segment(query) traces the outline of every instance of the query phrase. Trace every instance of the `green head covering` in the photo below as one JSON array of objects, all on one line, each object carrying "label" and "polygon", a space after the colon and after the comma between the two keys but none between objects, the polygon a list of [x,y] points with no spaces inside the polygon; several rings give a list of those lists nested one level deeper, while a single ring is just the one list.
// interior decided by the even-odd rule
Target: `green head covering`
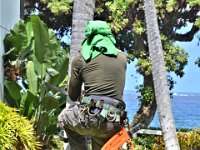
[{"label": "green head covering", "polygon": [[100,54],[111,55],[117,56],[117,49],[114,44],[116,43],[115,39],[108,25],[105,21],[89,21],[86,26],[85,31],[85,33],[86,37],[82,44],[82,48],[81,53],[83,57],[86,61],[90,60],[96,57]]}]

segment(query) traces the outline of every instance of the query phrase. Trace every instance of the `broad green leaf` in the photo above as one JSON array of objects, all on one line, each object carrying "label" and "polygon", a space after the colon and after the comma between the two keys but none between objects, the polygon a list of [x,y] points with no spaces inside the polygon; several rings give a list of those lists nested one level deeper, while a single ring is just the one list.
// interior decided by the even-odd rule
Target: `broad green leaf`
[{"label": "broad green leaf", "polygon": [[56,51],[60,52],[61,46],[60,42],[57,38],[53,30],[51,29],[49,29],[48,32],[50,41],[51,47],[54,52]]},{"label": "broad green leaf", "polygon": [[31,39],[32,39],[33,35],[32,23],[29,19],[26,23],[25,21],[25,25],[27,32],[28,43],[30,43]]},{"label": "broad green leaf", "polygon": [[189,5],[194,6],[199,6],[200,4],[200,0],[187,0],[188,3],[189,1]]},{"label": "broad green leaf", "polygon": [[38,62],[37,58],[33,55],[31,59],[32,60],[34,64],[34,68],[35,72],[39,79],[40,78],[41,79],[46,76],[47,72],[47,68],[51,67],[51,63],[46,63],[40,64],[42,63]]},{"label": "broad green leaf", "polygon": [[56,66],[60,68],[56,68],[59,73],[60,74],[58,74],[55,76],[51,77],[50,83],[57,85],[58,85],[67,77],[68,71],[68,64],[69,60],[68,57],[66,57],[60,60],[61,65],[59,67],[58,65]]},{"label": "broad green leaf", "polygon": [[59,107],[59,101],[53,97],[52,96],[48,96],[44,98],[43,101],[43,105],[45,109],[45,110],[50,111],[53,109],[57,109],[55,108]]},{"label": "broad green leaf", "polygon": [[[56,132],[57,128],[56,126],[57,124],[56,120],[57,122],[57,118],[56,116],[55,122],[53,122],[49,123],[49,124],[46,129],[47,134],[52,135]],[[50,121],[49,120],[49,122],[50,122]]]},{"label": "broad green leaf", "polygon": [[5,52],[6,54],[9,50],[10,51],[11,48],[12,50],[12,44],[10,40],[9,42],[9,36],[11,36],[10,32],[9,34],[6,35],[3,41]]},{"label": "broad green leaf", "polygon": [[35,123],[36,132],[40,135],[46,132],[45,131],[45,130],[49,123],[49,117],[47,112],[43,111],[42,112],[40,115],[40,119],[36,122],[35,121],[36,125]]},{"label": "broad green leaf", "polygon": [[58,74],[56,75],[51,77],[49,82],[52,84],[54,84],[56,86],[60,85],[59,84],[58,79],[59,81],[60,74]]},{"label": "broad green leaf", "polygon": [[61,66],[60,70],[59,71],[59,75],[60,75],[58,83],[61,83],[66,77],[68,73],[68,67],[69,59],[66,57]]},{"label": "broad green leaf", "polygon": [[52,68],[48,68],[47,71],[47,73],[51,76],[57,76],[55,75],[59,74],[59,72]]},{"label": "broad green leaf", "polygon": [[27,58],[31,55],[33,54],[33,38],[32,38],[29,44],[24,50],[19,52],[19,60],[23,60]]},{"label": "broad green leaf", "polygon": [[6,101],[10,107],[13,107],[18,108],[19,106],[19,102],[14,99],[9,93],[8,89],[5,87],[4,90],[4,99],[6,99]]},{"label": "broad green leaf", "polygon": [[26,28],[22,20],[21,20],[17,23],[16,23],[14,27],[11,31],[11,33],[9,37],[8,36],[8,40],[12,43],[12,46],[16,48],[16,52],[17,50],[18,52],[25,49],[26,48],[28,44],[27,33]]},{"label": "broad green leaf", "polygon": [[50,47],[49,35],[47,30],[43,23],[42,22],[39,18],[38,16],[31,16],[31,17],[33,32],[35,39],[35,55],[38,61],[38,62],[43,63],[44,63],[48,62],[50,57],[52,53]]},{"label": "broad green leaf", "polygon": [[14,81],[4,80],[4,84],[8,91],[10,95],[17,103],[18,105],[19,103],[19,102],[21,98],[20,90],[21,90],[20,86],[15,83]]},{"label": "broad green leaf", "polygon": [[28,85],[30,92],[32,92],[34,94],[38,93],[37,92],[37,86],[38,88],[37,81],[38,83],[37,79],[37,75],[35,73],[34,69],[34,65],[32,61],[29,61],[27,64],[27,68],[26,72],[27,76]]},{"label": "broad green leaf", "polygon": [[32,93],[28,91],[28,92],[23,94],[20,104],[20,114],[26,116],[30,119],[32,116],[34,109],[34,102],[36,98],[36,96],[32,94]]}]

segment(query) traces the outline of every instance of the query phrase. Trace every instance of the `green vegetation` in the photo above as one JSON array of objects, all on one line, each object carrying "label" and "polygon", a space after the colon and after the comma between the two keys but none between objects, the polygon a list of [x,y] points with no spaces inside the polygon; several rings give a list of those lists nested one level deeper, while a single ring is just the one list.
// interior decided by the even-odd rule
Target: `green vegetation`
[{"label": "green vegetation", "polygon": [[[147,89],[152,89],[145,91],[146,95],[152,95],[154,92],[151,63],[149,54],[145,18],[143,1],[137,0],[109,0],[105,1],[101,0],[96,0],[94,20],[103,20],[109,22],[116,39],[118,48],[124,51],[128,51],[128,56],[129,62],[137,60],[137,64],[136,66],[137,70],[144,78],[144,82],[142,85],[138,85],[139,88],[138,93],[143,92]],[[200,5],[199,0],[181,0],[183,1],[171,0],[164,1],[162,0],[155,0],[158,19],[157,17],[164,53],[166,68],[168,72],[172,72],[180,77],[184,77],[184,68],[188,62],[188,55],[185,50],[176,45],[175,41],[188,42],[192,41],[199,29],[200,18],[198,14]],[[72,24],[72,0],[37,0],[26,3],[25,8],[26,11],[25,18],[29,18],[31,13],[36,10],[41,13],[38,14],[48,27],[53,28],[56,32],[59,39],[66,35],[70,35]],[[152,120],[156,110],[155,96],[141,96],[140,101],[145,103],[145,105],[142,103],[135,117],[140,119],[134,119],[132,123],[133,127],[139,123],[147,127]],[[168,84],[171,91],[176,82],[172,78],[168,73]],[[67,8],[60,10],[62,4],[66,3]],[[62,45],[69,46],[67,42],[62,42]],[[178,32],[183,29],[188,30],[183,33]],[[195,63],[199,66],[200,63],[199,58]],[[191,28],[184,28],[188,25],[191,25]],[[55,7],[57,11],[55,12]]]},{"label": "green vegetation", "polygon": [[16,109],[8,107],[0,101],[0,145],[0,149],[3,150],[15,149],[20,150],[24,149],[25,150],[36,150],[41,148],[41,144],[39,143],[34,130],[33,126],[30,121],[26,118],[19,115]]},{"label": "green vegetation", "polygon": [[66,85],[68,69],[68,55],[67,51],[62,48],[53,31],[53,30],[47,28],[40,19],[36,16],[31,16],[30,20],[24,22],[20,20],[6,37],[4,41],[5,51],[4,61],[5,71],[5,78],[4,82],[5,88],[5,98],[10,106],[15,107],[19,109],[19,114],[23,115],[27,117],[33,122],[36,135],[40,137],[40,141],[44,143],[44,146],[51,139],[50,137],[54,134],[56,130],[57,118],[58,114],[61,112],[61,108],[65,106],[66,99],[66,95],[60,93],[66,91],[55,91],[55,86],[63,89]]},{"label": "green vegetation", "polygon": [[[192,130],[184,129],[180,129],[182,130],[177,133],[180,146],[181,150],[199,150],[200,148],[200,129],[195,129],[191,131]],[[135,147],[136,150],[165,150],[165,146],[164,144],[163,137],[161,136],[156,136],[142,135],[137,138],[133,138],[133,142],[136,146]],[[182,131],[183,130],[185,131]]]},{"label": "green vegetation", "polygon": [[[62,88],[66,85],[68,65],[68,53],[61,47],[66,47],[68,43],[62,42],[58,42],[57,38],[61,39],[64,35],[70,35],[72,23],[72,0],[38,0],[25,2],[25,17],[27,21],[19,21],[14,27],[4,40],[5,50],[4,62],[5,70],[5,98],[10,106],[18,108],[20,114],[26,116],[33,122],[36,133],[40,138],[44,145],[53,140],[52,136],[56,129],[57,116],[60,112],[66,100],[66,96],[62,94],[59,89],[55,91],[55,86]],[[132,124],[133,126],[141,122],[143,126],[147,126],[152,120],[156,110],[156,106],[154,92],[152,76],[152,70],[150,62],[146,29],[146,25],[144,19],[144,9],[142,1],[136,0],[110,0],[106,1],[100,0],[96,0],[95,20],[99,19],[107,21],[110,25],[116,38],[118,44],[118,48],[129,53],[129,61],[137,60],[137,70],[144,78],[144,83],[138,86],[138,91],[141,95],[139,98],[141,103],[141,107],[138,112]],[[184,73],[183,70],[187,63],[187,53],[177,45],[175,45],[175,41],[191,41],[196,33],[199,31],[200,19],[198,13],[200,4],[199,0],[184,0],[180,1],[172,0],[165,1],[161,0],[156,0],[156,4],[159,26],[164,52],[165,62],[168,72],[174,72],[178,76],[183,77]],[[193,26],[186,33],[181,34],[176,31],[190,24]],[[171,90],[175,83],[171,77],[168,77],[169,85]],[[151,147],[150,139],[144,142],[138,139],[139,142],[147,145],[147,148]],[[37,9],[39,17],[30,15]],[[195,62],[200,67],[200,58]],[[144,146],[139,145],[138,149]],[[47,29],[52,28],[53,30]]]}]

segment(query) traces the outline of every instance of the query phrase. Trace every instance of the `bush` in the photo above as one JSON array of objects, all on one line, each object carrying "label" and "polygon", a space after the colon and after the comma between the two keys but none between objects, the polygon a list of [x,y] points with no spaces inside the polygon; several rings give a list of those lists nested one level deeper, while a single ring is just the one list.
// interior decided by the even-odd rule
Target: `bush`
[{"label": "bush", "polygon": [[49,139],[52,139],[53,134],[56,132],[57,118],[63,107],[65,107],[66,99],[66,92],[64,89],[67,83],[68,63],[69,62],[68,55],[68,51],[63,49],[54,32],[52,29],[48,29],[46,25],[42,22],[38,16],[33,15],[27,20],[25,22],[21,20],[15,24],[11,32],[7,34],[4,40],[5,53],[4,58],[4,66],[5,70],[4,75],[4,97],[9,105],[9,106],[17,108],[19,110],[19,114],[24,116],[31,120],[37,135],[44,146],[48,146]]},{"label": "bush", "polygon": [[16,149],[19,150],[36,150],[40,149],[40,144],[37,140],[32,124],[26,118],[21,116],[18,114],[16,109],[8,107],[0,101],[0,146],[0,150]]},{"label": "bush", "polygon": [[[143,149],[145,147],[146,150],[151,149],[151,148],[155,142],[154,136],[152,136],[142,135],[138,137],[133,139],[133,143],[138,146],[142,146],[143,146]],[[140,148],[138,147],[138,150],[140,150]]]},{"label": "bush", "polygon": [[[192,131],[188,129],[181,130],[177,135],[178,137],[179,143],[181,150],[200,150],[200,128]],[[140,150],[144,149],[147,150],[165,150],[165,145],[162,136],[156,136],[142,135],[142,136],[135,139],[133,139],[134,144],[135,144],[137,149]],[[140,148],[141,147],[143,148]]]},{"label": "bush", "polygon": [[[186,132],[178,132],[177,137],[178,135],[179,143],[181,150],[199,150],[200,148],[200,129],[197,129],[192,131]],[[154,150],[165,150],[164,146],[164,142],[162,137],[158,137],[154,138],[156,139],[156,144],[154,144],[153,149]]]}]

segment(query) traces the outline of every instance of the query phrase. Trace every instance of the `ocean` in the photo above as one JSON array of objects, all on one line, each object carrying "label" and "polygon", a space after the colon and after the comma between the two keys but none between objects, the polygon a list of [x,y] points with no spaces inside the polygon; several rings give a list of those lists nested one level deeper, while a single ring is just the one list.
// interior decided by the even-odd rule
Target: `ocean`
[{"label": "ocean", "polygon": [[[174,117],[176,128],[187,128],[191,129],[200,128],[200,93],[175,93],[174,92],[173,97],[171,100]],[[124,100],[126,104],[126,110],[128,111],[128,115],[129,121],[130,123],[132,121],[135,114],[139,107],[139,102],[137,99],[137,94],[133,91],[124,91]],[[154,118],[149,127],[160,127],[160,125],[157,112],[156,113],[154,117]]]}]

